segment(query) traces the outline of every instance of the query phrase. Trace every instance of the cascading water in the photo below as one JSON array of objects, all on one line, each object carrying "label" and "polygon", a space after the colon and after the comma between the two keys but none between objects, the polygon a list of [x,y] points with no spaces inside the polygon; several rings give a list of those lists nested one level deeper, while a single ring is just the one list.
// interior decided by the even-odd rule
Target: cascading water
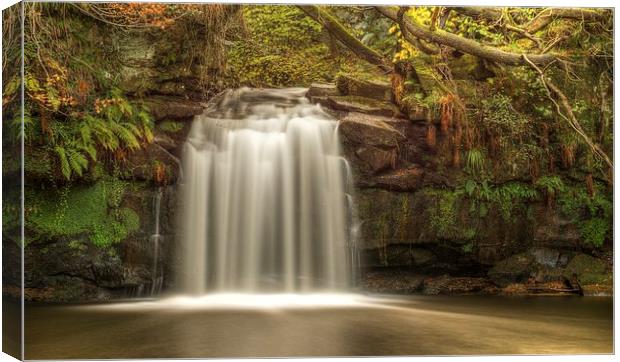
[{"label": "cascading water", "polygon": [[183,165],[185,171],[181,203],[182,264],[178,282],[184,293],[200,295],[209,292],[308,292],[345,290],[351,283],[355,254],[351,230],[353,214],[350,198],[351,172],[346,160],[340,155],[340,144],[336,129],[337,123],[315,105],[310,104],[304,97],[305,89],[258,90],[245,88],[226,93],[200,116],[196,117],[184,148]]}]

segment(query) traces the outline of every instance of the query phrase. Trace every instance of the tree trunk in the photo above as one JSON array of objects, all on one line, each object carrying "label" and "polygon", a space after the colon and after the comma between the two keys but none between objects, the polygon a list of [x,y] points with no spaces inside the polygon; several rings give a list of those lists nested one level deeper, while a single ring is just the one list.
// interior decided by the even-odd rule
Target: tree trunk
[{"label": "tree trunk", "polygon": [[347,31],[342,24],[340,24],[338,20],[326,12],[313,5],[298,5],[299,8],[312,18],[319,23],[348,48],[361,58],[377,66],[386,72],[392,72],[393,68],[390,61],[372,49],[363,44],[363,43]]}]

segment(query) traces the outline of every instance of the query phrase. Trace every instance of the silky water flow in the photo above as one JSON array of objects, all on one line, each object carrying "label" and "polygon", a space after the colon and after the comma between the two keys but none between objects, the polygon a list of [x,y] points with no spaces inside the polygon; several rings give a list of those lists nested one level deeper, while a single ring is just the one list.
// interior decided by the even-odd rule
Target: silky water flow
[{"label": "silky water flow", "polygon": [[184,294],[201,295],[211,292],[228,293],[293,293],[346,291],[352,284],[357,256],[355,248],[355,214],[351,195],[352,179],[350,166],[342,156],[336,121],[304,97],[305,89],[260,90],[244,88],[227,92],[213,101],[203,114],[194,119],[184,150],[183,159],[184,179],[181,188],[181,265],[177,283]]}]

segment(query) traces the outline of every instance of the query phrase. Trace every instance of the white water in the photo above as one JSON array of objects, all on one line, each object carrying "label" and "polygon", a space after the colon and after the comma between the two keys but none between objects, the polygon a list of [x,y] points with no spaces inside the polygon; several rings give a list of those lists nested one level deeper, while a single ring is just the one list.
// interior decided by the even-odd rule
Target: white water
[{"label": "white water", "polygon": [[280,293],[330,291],[345,291],[351,282],[351,260],[355,258],[351,237],[352,212],[347,192],[351,179],[348,163],[340,154],[340,144],[336,130],[337,122],[305,99],[303,89],[253,90],[245,88],[224,94],[202,115],[195,118],[184,149],[183,164],[185,176],[182,188],[182,265],[178,281],[184,293],[199,295],[209,292]]}]

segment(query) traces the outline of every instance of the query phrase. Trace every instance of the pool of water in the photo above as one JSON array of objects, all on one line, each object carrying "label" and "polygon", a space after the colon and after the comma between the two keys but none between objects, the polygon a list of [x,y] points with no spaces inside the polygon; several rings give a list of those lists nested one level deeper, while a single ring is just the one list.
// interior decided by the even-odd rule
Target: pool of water
[{"label": "pool of water", "polygon": [[75,305],[27,305],[25,315],[26,359],[140,358],[335,356],[512,354],[569,354],[613,352],[613,304],[611,298],[585,297],[505,297],[461,296],[442,297],[420,296],[358,296],[345,294],[302,297],[298,295],[256,296],[223,295],[198,298],[173,298],[156,301],[138,301]]}]

